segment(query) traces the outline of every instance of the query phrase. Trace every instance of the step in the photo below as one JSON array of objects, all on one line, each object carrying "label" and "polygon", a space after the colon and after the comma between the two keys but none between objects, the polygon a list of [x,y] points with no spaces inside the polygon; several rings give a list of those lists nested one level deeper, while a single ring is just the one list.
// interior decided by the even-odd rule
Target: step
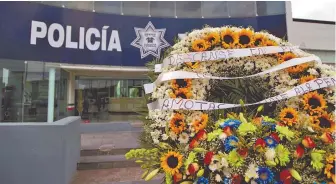
[{"label": "step", "polygon": [[127,160],[124,155],[99,155],[95,156],[82,156],[80,157],[80,161],[77,165],[77,170],[88,170],[99,169],[118,168],[137,167],[140,165],[134,162],[134,160]]},{"label": "step", "polygon": [[108,149],[97,149],[85,150],[81,150],[81,151],[80,155],[83,156],[92,156],[109,155],[123,155],[130,151],[132,149],[136,149],[134,148],[122,148],[116,149],[114,148],[110,149],[106,148]]},{"label": "step", "polygon": [[164,174],[159,174],[156,176],[151,180],[147,182],[141,179],[141,177],[144,171],[139,167],[131,167],[127,168],[116,168],[108,169],[86,170],[78,170],[75,175],[71,184],[161,184],[163,180]]}]

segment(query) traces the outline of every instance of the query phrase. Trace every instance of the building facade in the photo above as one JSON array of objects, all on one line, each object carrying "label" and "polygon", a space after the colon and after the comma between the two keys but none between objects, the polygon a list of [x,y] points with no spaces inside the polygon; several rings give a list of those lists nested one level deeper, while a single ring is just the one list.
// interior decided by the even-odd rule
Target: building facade
[{"label": "building facade", "polygon": [[[143,105],[143,84],[148,83],[146,63],[162,56],[163,51],[173,44],[175,39],[194,29],[201,28],[206,25],[213,26],[233,25],[246,27],[251,26],[257,31],[266,30],[279,37],[291,40],[296,44],[295,27],[289,22],[288,4],[282,1],[258,2],[254,1],[244,2],[163,2],[159,1],[127,2],[97,2],[93,1],[81,2],[44,2],[0,2],[0,67],[2,81],[0,122],[51,122],[70,115],[81,115],[84,120],[89,120],[93,122],[104,122],[136,119],[134,111]],[[308,46],[314,42],[306,42]]]}]

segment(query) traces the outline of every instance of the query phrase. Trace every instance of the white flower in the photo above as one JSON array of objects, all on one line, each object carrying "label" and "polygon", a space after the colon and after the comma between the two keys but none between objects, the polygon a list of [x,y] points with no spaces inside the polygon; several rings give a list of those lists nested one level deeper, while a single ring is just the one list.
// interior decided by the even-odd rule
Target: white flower
[{"label": "white flower", "polygon": [[318,75],[318,72],[313,68],[311,68],[307,70],[311,75]]},{"label": "white flower", "polygon": [[274,160],[274,159],[276,155],[276,153],[274,149],[272,148],[268,148],[266,152],[265,151],[265,156],[267,160]]},{"label": "white flower", "polygon": [[189,135],[186,133],[182,133],[179,138],[179,142],[182,143],[186,144],[187,142],[188,144],[189,139]]},{"label": "white flower", "polygon": [[217,182],[221,182],[222,180],[221,176],[218,174],[216,174],[215,179]]},{"label": "white flower", "polygon": [[159,144],[159,140],[157,139],[153,139],[154,144]]},{"label": "white flower", "polygon": [[169,136],[172,140],[176,140],[177,139],[177,135],[173,132],[171,132],[170,131]]},{"label": "white flower", "polygon": [[213,172],[217,170],[218,168],[217,164],[212,163],[209,165],[209,169]]},{"label": "white flower", "polygon": [[223,167],[229,168],[228,167],[229,165],[226,159],[224,158],[222,158],[220,164],[221,169]]},{"label": "white flower", "polygon": [[257,168],[255,164],[253,163],[251,164],[250,164],[246,172],[245,173],[245,177],[247,177],[249,179],[253,178],[257,178],[259,177],[257,172]]},{"label": "white flower", "polygon": [[223,142],[227,137],[228,136],[224,133],[222,133],[219,137]]},{"label": "white flower", "polygon": [[250,62],[248,62],[244,65],[244,69],[248,71],[252,70],[254,68],[254,64]]},{"label": "white flower", "polygon": [[168,139],[168,135],[166,134],[162,134],[162,140],[167,140]]}]

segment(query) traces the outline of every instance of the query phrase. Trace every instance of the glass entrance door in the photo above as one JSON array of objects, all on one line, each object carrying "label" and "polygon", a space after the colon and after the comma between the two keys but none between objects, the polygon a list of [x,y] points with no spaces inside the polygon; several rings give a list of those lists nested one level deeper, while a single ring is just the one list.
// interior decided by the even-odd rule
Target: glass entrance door
[{"label": "glass entrance door", "polygon": [[124,121],[128,121],[136,119],[136,114],[135,112],[137,108],[142,106],[144,92],[142,87],[144,83],[148,83],[149,81],[145,79],[110,79],[88,78],[80,78],[80,77],[76,80],[75,103],[76,111],[76,115],[80,115],[83,120],[88,120],[91,122],[101,122]]}]

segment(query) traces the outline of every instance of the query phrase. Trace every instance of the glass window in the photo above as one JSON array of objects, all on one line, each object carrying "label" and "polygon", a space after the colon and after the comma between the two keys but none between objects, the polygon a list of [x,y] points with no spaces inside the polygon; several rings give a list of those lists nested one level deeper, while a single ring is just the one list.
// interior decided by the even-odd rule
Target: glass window
[{"label": "glass window", "polygon": [[189,1],[185,2],[181,1],[177,1],[176,4],[176,16],[179,18],[201,18],[202,16],[201,6],[202,2],[200,1]]},{"label": "glass window", "polygon": [[150,15],[153,17],[175,17],[175,6],[174,1],[150,1]]},{"label": "glass window", "polygon": [[204,1],[202,7],[202,14],[204,17],[205,18],[213,18],[224,17],[228,17],[229,14],[228,13],[227,2],[223,1]]},{"label": "glass window", "polygon": [[43,1],[40,3],[53,6],[63,7],[61,6],[65,3],[62,1]]},{"label": "glass window", "polygon": [[65,8],[75,9],[84,10],[92,11],[93,9],[93,1],[63,1],[62,3],[64,4]]},{"label": "glass window", "polygon": [[110,13],[115,14],[121,14],[121,2],[119,1],[94,1],[94,8],[96,12]]},{"label": "glass window", "polygon": [[262,16],[267,15],[274,15],[285,14],[285,2],[283,1],[257,1],[257,9],[258,15]]},{"label": "glass window", "polygon": [[229,14],[231,17],[252,17],[256,16],[256,2],[254,1],[229,1],[227,2],[228,6]]},{"label": "glass window", "polygon": [[125,1],[123,2],[122,3],[122,10],[124,15],[133,15],[148,16],[149,14],[149,2],[147,1]]}]

